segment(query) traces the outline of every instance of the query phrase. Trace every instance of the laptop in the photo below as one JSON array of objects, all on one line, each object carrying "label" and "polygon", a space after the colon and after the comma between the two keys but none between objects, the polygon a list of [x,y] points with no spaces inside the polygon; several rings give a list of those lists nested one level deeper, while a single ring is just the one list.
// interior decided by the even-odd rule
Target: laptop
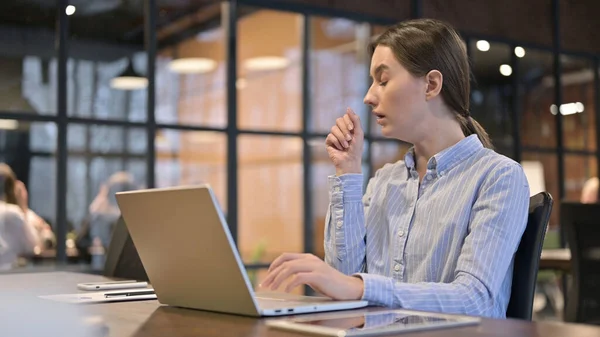
[{"label": "laptop", "polygon": [[117,201],[123,217],[149,279],[160,303],[187,308],[258,317],[263,316],[276,316],[360,308],[368,305],[368,301],[337,301],[323,297],[294,295],[280,292],[254,292],[215,195],[209,185],[153,189],[122,192],[116,194]]}]

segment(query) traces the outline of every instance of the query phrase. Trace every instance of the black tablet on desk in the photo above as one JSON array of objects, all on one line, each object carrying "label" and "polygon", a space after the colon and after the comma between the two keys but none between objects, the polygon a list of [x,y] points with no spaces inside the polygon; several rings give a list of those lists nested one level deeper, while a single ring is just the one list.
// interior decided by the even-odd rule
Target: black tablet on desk
[{"label": "black tablet on desk", "polygon": [[371,336],[438,329],[475,325],[480,323],[480,318],[467,316],[450,315],[403,310],[384,310],[368,312],[348,312],[303,316],[267,321],[266,324],[271,328],[290,330],[321,335],[341,337],[350,336]]},{"label": "black tablet on desk", "polygon": [[147,274],[126,225],[124,218],[120,216],[113,230],[112,237],[106,257],[103,275],[109,277],[114,277],[142,281],[149,281]]}]

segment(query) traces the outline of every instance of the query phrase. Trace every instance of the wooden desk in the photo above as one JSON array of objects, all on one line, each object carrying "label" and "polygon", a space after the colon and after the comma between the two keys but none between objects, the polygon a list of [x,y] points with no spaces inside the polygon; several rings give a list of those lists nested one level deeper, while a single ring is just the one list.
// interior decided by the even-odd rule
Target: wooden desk
[{"label": "wooden desk", "polygon": [[539,269],[547,269],[558,270],[568,272],[571,270],[571,254],[570,249],[543,249],[540,258]]},{"label": "wooden desk", "polygon": [[[35,311],[37,307],[54,305],[56,310],[74,310],[80,315],[95,315],[102,318],[107,328],[105,336],[116,337],[143,337],[166,336],[182,337],[217,336],[238,336],[251,337],[256,336],[279,337],[304,335],[290,332],[270,329],[264,325],[265,319],[259,319],[162,306],[156,301],[127,302],[86,305],[67,305],[37,298],[38,295],[45,295],[76,292],[76,284],[82,282],[102,281],[107,279],[100,276],[63,272],[53,272],[49,273],[0,275],[0,313],[16,309],[6,299],[7,293],[18,297],[18,303],[28,303],[26,322],[37,322],[30,317],[39,317]],[[595,337],[600,336],[600,327],[548,322],[536,323],[513,320],[497,320],[485,319],[479,326],[415,333],[400,334],[401,337],[424,337],[447,336],[454,337],[499,336],[509,336],[546,337],[561,336]],[[72,324],[76,318],[57,313],[56,317],[71,320]],[[6,315],[1,315],[0,324],[6,324]],[[14,294],[26,288],[26,293]],[[64,329],[71,328],[68,324],[63,324]],[[366,310],[378,310],[374,308]]]}]

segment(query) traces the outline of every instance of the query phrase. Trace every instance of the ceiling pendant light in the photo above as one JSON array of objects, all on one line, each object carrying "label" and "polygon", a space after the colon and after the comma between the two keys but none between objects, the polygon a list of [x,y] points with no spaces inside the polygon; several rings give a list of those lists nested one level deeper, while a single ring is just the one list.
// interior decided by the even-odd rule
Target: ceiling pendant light
[{"label": "ceiling pendant light", "polygon": [[135,71],[133,64],[131,59],[128,59],[128,64],[126,69],[119,75],[111,80],[110,85],[113,89],[122,90],[135,90],[142,89],[146,88],[148,84],[148,80]]},{"label": "ceiling pendant light", "polygon": [[175,59],[169,63],[169,69],[173,72],[181,74],[200,74],[209,72],[214,70],[217,66],[217,62],[213,60],[208,58],[196,57],[190,57],[188,58],[181,58]]}]

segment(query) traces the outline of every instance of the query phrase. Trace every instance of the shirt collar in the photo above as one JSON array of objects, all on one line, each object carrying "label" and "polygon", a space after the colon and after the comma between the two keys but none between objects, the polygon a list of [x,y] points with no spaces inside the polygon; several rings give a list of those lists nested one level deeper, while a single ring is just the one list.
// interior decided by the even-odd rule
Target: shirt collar
[{"label": "shirt collar", "polygon": [[[469,157],[479,150],[483,148],[483,145],[476,134],[468,136],[452,146],[445,149],[430,158],[427,164],[427,169],[435,173],[439,176],[442,175],[460,162]],[[415,164],[414,147],[413,145],[406,154],[404,159],[406,167],[411,171],[415,169]]]}]

